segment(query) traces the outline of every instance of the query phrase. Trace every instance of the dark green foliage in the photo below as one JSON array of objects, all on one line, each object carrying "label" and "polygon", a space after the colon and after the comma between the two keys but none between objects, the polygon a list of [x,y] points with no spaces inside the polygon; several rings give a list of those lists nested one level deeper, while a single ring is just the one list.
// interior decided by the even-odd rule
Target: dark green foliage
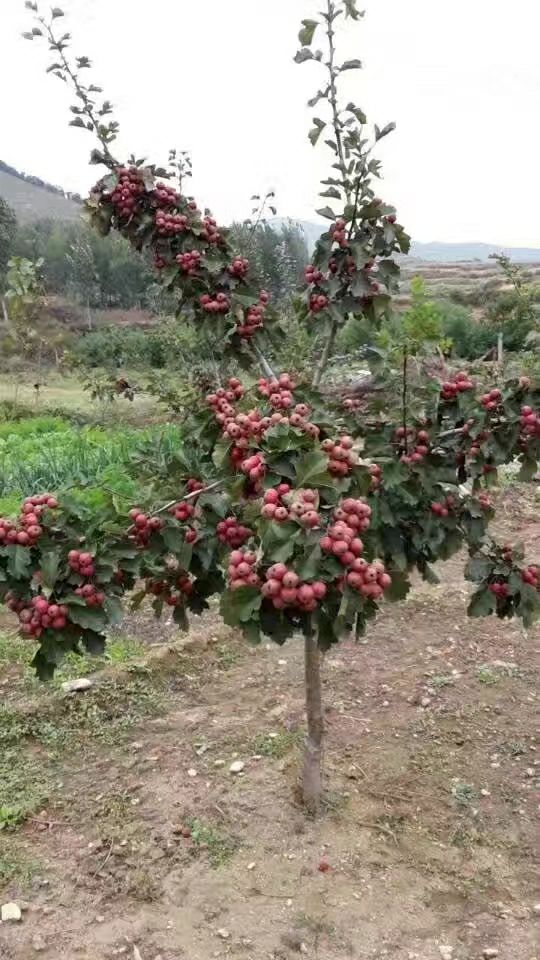
[{"label": "dark green foliage", "polygon": [[2,289],[8,262],[13,252],[13,246],[16,229],[16,220],[15,215],[5,200],[0,196],[0,293]]},{"label": "dark green foliage", "polygon": [[14,253],[32,260],[43,258],[43,278],[48,291],[69,296],[82,304],[95,308],[117,307],[128,308],[145,306],[150,289],[153,283],[153,276],[147,263],[120,237],[101,237],[83,224],[59,224],[52,221],[40,221],[33,224],[19,227],[14,243]]}]

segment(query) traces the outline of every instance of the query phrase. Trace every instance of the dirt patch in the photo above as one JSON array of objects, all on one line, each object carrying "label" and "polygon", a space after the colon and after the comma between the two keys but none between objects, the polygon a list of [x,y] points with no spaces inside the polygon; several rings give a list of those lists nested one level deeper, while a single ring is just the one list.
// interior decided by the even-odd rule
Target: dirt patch
[{"label": "dirt patch", "polygon": [[[0,831],[0,877],[4,871],[3,901],[15,897],[28,901],[22,924],[0,926],[0,954],[4,960],[27,960],[35,955],[58,960],[106,960],[118,956],[146,960],[207,960],[214,957],[285,960],[303,955],[318,960],[442,960],[481,960],[484,949],[498,950],[501,960],[534,960],[533,907],[540,899],[533,865],[536,775],[534,646],[540,638],[538,628],[527,635],[516,624],[465,618],[467,589],[458,559],[443,567],[444,581],[438,588],[418,584],[406,605],[387,607],[363,644],[343,644],[328,653],[325,668],[328,794],[326,815],[316,822],[307,819],[295,803],[296,772],[303,727],[301,644],[249,648],[221,624],[215,613],[200,621],[186,648],[170,646],[168,629],[142,617],[130,623],[129,634],[164,644],[144,657],[104,667],[92,689],[67,705],[59,692],[39,692],[39,718],[49,701],[47,719],[8,743],[30,784],[41,778],[38,807],[11,830]],[[508,496],[500,531],[512,529],[538,555],[540,530],[532,503]],[[20,674],[10,706],[13,715],[31,697]],[[239,775],[228,772],[234,759],[245,763]]]}]

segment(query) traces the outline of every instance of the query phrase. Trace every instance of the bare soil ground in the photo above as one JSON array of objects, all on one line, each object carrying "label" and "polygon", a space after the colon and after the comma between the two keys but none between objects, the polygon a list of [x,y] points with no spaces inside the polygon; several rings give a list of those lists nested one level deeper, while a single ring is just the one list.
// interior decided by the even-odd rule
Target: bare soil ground
[{"label": "bare soil ground", "polygon": [[[25,907],[22,922],[0,925],[1,959],[107,960],[123,956],[135,960],[208,960],[215,957],[284,960],[303,955],[314,960],[479,960],[491,949],[503,960],[534,960],[539,956],[534,937],[535,906],[540,898],[534,868],[537,755],[535,743],[534,647],[540,638],[538,628],[526,635],[516,623],[467,620],[462,565],[458,558],[441,569],[442,583],[435,588],[419,584],[406,604],[386,608],[364,644],[345,643],[327,655],[325,669],[328,792],[326,813],[319,821],[307,820],[294,798],[303,723],[301,644],[250,649],[212,614],[200,621],[185,646],[176,642],[172,628],[139,616],[124,628],[144,643],[143,657],[130,655],[101,669],[91,690],[74,696],[36,686],[21,663],[5,661],[0,678],[0,807],[22,805],[18,822],[0,832],[0,903],[15,899]],[[533,501],[514,489],[502,498],[502,524],[539,556],[540,527]],[[229,773],[230,763],[239,759],[246,765],[239,775]],[[323,856],[331,869],[318,871]]]}]

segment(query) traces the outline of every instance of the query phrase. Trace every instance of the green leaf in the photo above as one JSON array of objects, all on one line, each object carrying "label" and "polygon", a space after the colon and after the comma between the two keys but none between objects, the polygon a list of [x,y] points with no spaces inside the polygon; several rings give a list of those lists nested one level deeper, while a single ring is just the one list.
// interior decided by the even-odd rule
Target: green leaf
[{"label": "green leaf", "polygon": [[481,617],[491,615],[496,609],[496,600],[494,595],[486,588],[482,588],[474,593],[470,601],[467,612],[470,617]]},{"label": "green leaf", "polygon": [[40,565],[43,585],[52,590],[55,584],[57,578],[60,561],[60,554],[58,550],[51,550],[43,554],[41,558]]},{"label": "green leaf", "polygon": [[318,25],[317,21],[308,19],[304,19],[302,22],[302,28],[299,33],[298,38],[303,47],[309,47],[313,40],[314,35]]},{"label": "green leaf", "polygon": [[295,565],[295,570],[301,580],[305,581],[314,580],[317,576],[320,570],[321,550],[320,546],[317,542],[298,564]]},{"label": "green leaf", "polygon": [[82,637],[82,641],[85,648],[92,656],[101,656],[105,652],[106,640],[103,635],[92,630],[86,630]]},{"label": "green leaf", "polygon": [[296,53],[294,60],[298,65],[309,60],[314,59],[314,55],[309,48],[304,47]]},{"label": "green leaf", "polygon": [[123,621],[124,616],[122,603],[118,597],[112,596],[108,596],[104,603],[104,609],[111,626],[119,626]]},{"label": "green leaf", "polygon": [[353,103],[351,102],[346,105],[345,111],[350,113],[358,120],[359,124],[363,125],[367,123],[367,118],[364,112],[358,107]]},{"label": "green leaf", "polygon": [[357,0],[344,0],[346,16],[351,18],[356,21],[364,16],[364,12],[358,10],[356,4]]},{"label": "green leaf", "polygon": [[385,590],[384,598],[392,602],[396,602],[404,599],[411,589],[411,585],[406,574],[402,572],[391,571],[392,582],[390,587]]},{"label": "green leaf", "polygon": [[334,187],[330,187],[325,191],[318,194],[322,197],[327,198],[332,198],[340,200],[341,198],[341,193],[338,189]]},{"label": "green leaf", "polygon": [[84,628],[102,632],[107,625],[107,617],[104,609],[96,607],[81,606],[70,603],[68,604],[69,614],[69,619],[74,623]]},{"label": "green leaf", "polygon": [[336,215],[334,211],[328,206],[321,209],[316,210],[316,212],[319,216],[323,217],[332,221],[336,221]]},{"label": "green leaf", "polygon": [[328,457],[321,451],[315,450],[306,454],[300,458],[296,465],[296,484],[300,487],[316,487],[325,485],[332,486],[332,480],[328,472]]},{"label": "green leaf", "polygon": [[353,59],[346,61],[341,65],[340,70],[342,72],[350,70],[361,69],[362,67],[362,62],[358,59]]},{"label": "green leaf", "polygon": [[326,126],[325,122],[318,118],[313,118],[314,128],[309,131],[308,137],[312,145],[315,146],[322,132]]},{"label": "green leaf", "polygon": [[378,141],[383,138],[396,129],[396,125],[393,121],[385,126],[381,130],[375,123],[374,127],[375,135],[375,140]]},{"label": "green leaf", "polygon": [[17,546],[7,548],[8,563],[7,565],[8,573],[15,578],[20,579],[27,577],[31,561],[30,551],[27,547]]},{"label": "green leaf", "polygon": [[482,556],[471,557],[465,568],[465,578],[470,581],[479,583],[486,579],[492,571],[493,563],[492,559],[490,557]]},{"label": "green leaf", "polygon": [[225,623],[230,626],[236,626],[241,623],[249,621],[252,617],[260,608],[262,601],[262,597],[260,592],[256,587],[244,586],[234,591],[228,590],[223,593],[221,598],[220,611]]},{"label": "green leaf", "polygon": [[183,531],[178,527],[170,525],[166,525],[162,530],[161,533],[163,540],[167,549],[176,554],[182,551],[185,543],[185,536]]}]

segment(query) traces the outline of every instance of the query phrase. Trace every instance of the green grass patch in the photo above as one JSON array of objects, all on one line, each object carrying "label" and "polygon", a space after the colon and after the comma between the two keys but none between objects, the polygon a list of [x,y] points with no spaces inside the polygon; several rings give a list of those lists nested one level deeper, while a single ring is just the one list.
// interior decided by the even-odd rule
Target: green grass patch
[{"label": "green grass patch", "polygon": [[287,730],[282,730],[275,733],[260,734],[254,739],[251,749],[254,754],[274,759],[280,759],[287,755],[292,749],[300,746],[303,742],[305,734],[302,730],[289,731]]},{"label": "green grass patch", "polygon": [[238,845],[232,838],[213,826],[198,819],[194,818],[187,821],[191,834],[191,838],[194,844],[199,850],[207,852],[211,866],[217,868],[228,863],[236,851]]},{"label": "green grass patch", "polygon": [[115,636],[108,641],[105,653],[101,658],[84,653],[80,655],[68,653],[57,670],[53,679],[45,686],[36,676],[31,664],[36,648],[33,643],[20,637],[18,633],[0,633],[0,671],[3,666],[22,666],[24,686],[28,688],[43,691],[53,689],[58,690],[64,681],[94,673],[111,664],[119,665],[126,664],[144,655],[146,648],[139,640],[121,635]]}]

